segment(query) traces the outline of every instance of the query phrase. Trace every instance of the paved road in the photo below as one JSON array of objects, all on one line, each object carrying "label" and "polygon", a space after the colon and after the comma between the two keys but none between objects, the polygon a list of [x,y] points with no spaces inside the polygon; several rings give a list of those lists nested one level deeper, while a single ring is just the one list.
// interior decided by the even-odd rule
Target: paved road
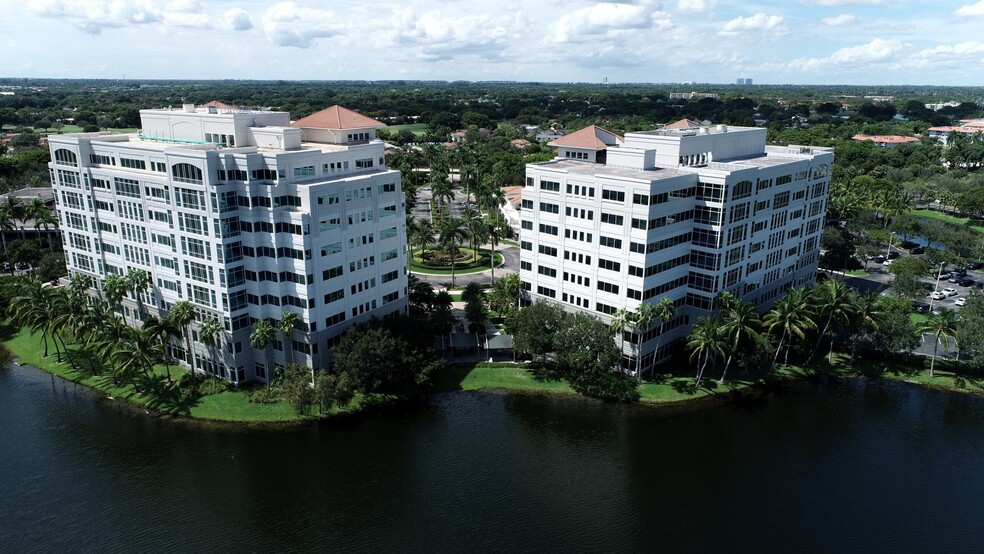
[{"label": "paved road", "polygon": [[[511,273],[518,273],[520,265],[520,248],[500,245],[498,251],[503,257],[503,264],[495,269],[495,279]],[[491,270],[463,275],[455,275],[455,287],[464,286],[471,282],[477,282],[481,284],[488,284],[491,280]],[[451,275],[427,275],[413,272],[421,281],[426,282],[437,288],[451,288]],[[486,249],[491,245],[484,245]]]}]

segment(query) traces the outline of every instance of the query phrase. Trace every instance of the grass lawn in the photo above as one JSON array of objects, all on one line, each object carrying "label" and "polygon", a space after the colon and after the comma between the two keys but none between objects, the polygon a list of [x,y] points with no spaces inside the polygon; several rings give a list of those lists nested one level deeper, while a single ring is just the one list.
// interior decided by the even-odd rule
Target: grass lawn
[{"label": "grass lawn", "polygon": [[426,134],[427,124],[421,123],[417,123],[413,124],[391,125],[385,128],[386,132],[397,133],[403,130],[409,130],[419,137]]},{"label": "grass lawn", "polygon": [[958,217],[946,214],[934,210],[922,209],[920,210],[913,210],[913,214],[917,216],[931,218],[950,223],[968,227],[978,232],[984,233],[984,226],[976,224],[981,222],[975,222],[975,224],[968,225],[969,218]]},{"label": "grass lawn", "polygon": [[[489,265],[488,250],[480,249],[481,254],[476,262],[469,261],[456,263],[454,273],[458,275],[477,273],[489,270]],[[414,249],[410,262],[410,270],[416,273],[431,275],[451,275],[452,272],[449,266],[447,269],[422,265],[420,258],[420,249]],[[498,268],[503,262],[503,256],[497,252],[495,254],[495,264]],[[459,250],[470,252],[472,250],[465,248]]]},{"label": "grass lawn", "polygon": [[[174,394],[163,394],[160,400],[150,391],[137,392],[132,385],[115,386],[109,369],[98,375],[91,375],[85,362],[80,361],[78,368],[73,370],[68,362],[58,363],[52,346],[47,358],[43,357],[44,349],[39,335],[31,336],[26,329],[22,329],[4,342],[23,364],[39,368],[71,381],[79,383],[100,391],[115,399],[125,399],[137,405],[172,414],[219,421],[256,422],[292,422],[300,420],[288,403],[282,401],[270,404],[249,403],[242,392],[233,390],[205,396],[192,401]],[[178,366],[171,366],[170,371],[176,381],[188,371]],[[155,367],[155,374],[162,376],[166,373],[165,365]],[[77,351],[76,347],[70,346],[70,350]]]},{"label": "grass lawn", "polygon": [[853,276],[865,276],[869,275],[867,270],[862,268],[863,269],[854,269],[846,271],[846,275]]}]

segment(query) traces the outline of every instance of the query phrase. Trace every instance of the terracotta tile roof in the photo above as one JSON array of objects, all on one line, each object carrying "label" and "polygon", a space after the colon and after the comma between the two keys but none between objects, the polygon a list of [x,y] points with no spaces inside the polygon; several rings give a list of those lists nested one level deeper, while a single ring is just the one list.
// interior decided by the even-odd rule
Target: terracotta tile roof
[{"label": "terracotta tile roof", "polygon": [[292,125],[296,127],[306,127],[328,129],[348,129],[374,127],[385,127],[386,125],[381,122],[340,106],[335,105],[293,122]]},{"label": "terracotta tile roof", "polygon": [[556,139],[547,144],[550,146],[557,146],[592,149],[600,150],[623,143],[623,137],[615,134],[595,125],[592,125],[575,132]]},{"label": "terracotta tile roof", "polygon": [[523,148],[531,144],[530,141],[523,139],[514,139],[510,141],[511,145],[518,148]]},{"label": "terracotta tile roof", "polygon": [[686,119],[683,119],[667,125],[662,128],[668,130],[687,129],[692,129],[701,127],[700,123],[692,120]]},{"label": "terracotta tile roof", "polygon": [[878,143],[893,144],[899,144],[919,142],[921,140],[916,137],[912,137],[889,135],[882,136],[878,135],[854,135],[851,140],[860,141],[870,141]]},{"label": "terracotta tile roof", "polygon": [[205,108],[212,107],[219,109],[234,109],[235,106],[216,100],[214,100],[197,107]]}]

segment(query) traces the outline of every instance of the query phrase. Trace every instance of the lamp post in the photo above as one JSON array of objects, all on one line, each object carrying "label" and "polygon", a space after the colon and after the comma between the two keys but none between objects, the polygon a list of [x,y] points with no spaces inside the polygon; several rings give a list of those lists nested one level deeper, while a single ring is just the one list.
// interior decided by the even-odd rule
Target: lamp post
[{"label": "lamp post", "polygon": [[945,261],[941,262],[933,294],[931,295],[931,299],[929,312],[932,314],[933,304],[936,299],[935,294],[938,290],[938,288],[944,265],[947,263]]},{"label": "lamp post", "polygon": [[889,237],[888,246],[886,254],[886,260],[889,259],[890,254],[892,245],[893,238],[896,233],[897,232],[891,232]]}]

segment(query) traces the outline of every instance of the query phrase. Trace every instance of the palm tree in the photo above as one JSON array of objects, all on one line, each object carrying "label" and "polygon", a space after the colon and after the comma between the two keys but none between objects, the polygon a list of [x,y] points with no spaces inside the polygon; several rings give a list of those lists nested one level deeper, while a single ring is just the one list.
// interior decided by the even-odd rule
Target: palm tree
[{"label": "palm tree", "polygon": [[437,201],[441,220],[445,219],[445,214],[448,202],[454,200],[455,196],[452,184],[447,178],[446,174],[434,174],[434,170],[432,169],[431,179],[430,183],[432,194],[432,198]]},{"label": "palm tree", "polygon": [[750,302],[733,298],[729,301],[722,302],[722,313],[724,320],[722,331],[729,342],[728,349],[728,357],[720,381],[723,384],[734,355],[738,352],[743,342],[756,340],[759,336],[758,331],[762,323],[758,315],[756,307]]},{"label": "palm tree", "polygon": [[148,316],[143,324],[142,330],[155,338],[160,343],[162,348],[161,353],[165,364],[168,383],[172,383],[173,379],[170,370],[169,359],[165,348],[172,336],[180,336],[181,332],[180,328],[173,319],[169,317],[159,318],[155,316]]},{"label": "palm tree", "polygon": [[145,308],[142,298],[142,294],[146,292],[152,283],[152,279],[149,273],[141,269],[129,269],[123,279],[125,284],[134,295],[138,305],[138,312],[142,320],[145,314]]},{"label": "palm tree", "polygon": [[[660,319],[659,333],[657,336],[657,341],[653,355],[654,358],[659,349],[661,338],[665,328],[665,325],[673,319],[675,312],[675,304],[670,298],[663,296],[655,306],[655,315]],[[651,377],[655,367],[655,358],[654,363],[650,365],[651,370],[650,375]]]},{"label": "palm tree", "polygon": [[32,278],[25,283],[20,295],[11,300],[11,309],[16,323],[21,326],[26,326],[30,328],[30,334],[40,333],[44,349],[43,357],[48,357],[49,320],[52,313],[48,306],[48,297],[46,290],[36,278]]},{"label": "palm tree", "polygon": [[219,361],[216,353],[221,349],[224,333],[224,329],[221,323],[215,317],[208,317],[202,323],[199,329],[199,335],[200,341],[209,346],[213,364],[213,374],[217,374],[219,367]]},{"label": "palm tree", "polygon": [[481,242],[484,242],[486,233],[486,227],[480,213],[476,210],[472,208],[465,208],[462,213],[462,220],[466,227],[469,242],[473,252],[473,261],[477,259],[478,253],[478,248]]},{"label": "palm tree", "polygon": [[687,340],[687,347],[691,352],[690,361],[696,363],[698,367],[694,388],[698,389],[706,368],[712,357],[716,359],[724,351],[724,341],[721,330],[721,322],[717,316],[711,317],[701,316],[695,324]]},{"label": "palm tree", "polygon": [[439,241],[444,252],[450,256],[451,262],[451,287],[453,288],[455,284],[455,268],[458,245],[462,243],[467,237],[467,233],[464,224],[460,219],[449,217],[440,222],[439,237]]},{"label": "palm tree", "polygon": [[[5,212],[7,215],[12,229],[16,229],[16,222],[19,221],[23,223],[24,217],[24,206],[19,198],[9,193],[2,204],[0,204],[0,212]],[[23,228],[20,228],[21,239],[23,239]]]},{"label": "palm tree", "polygon": [[[412,215],[406,215],[406,236],[408,256],[412,261],[413,253],[413,241],[415,240],[418,226],[417,221]],[[412,275],[412,270],[409,270],[409,264],[408,266],[408,273]]]},{"label": "palm tree", "polygon": [[857,343],[861,336],[865,333],[877,331],[885,324],[884,312],[876,294],[854,294],[854,306],[852,310],[854,316],[851,321],[850,327],[851,335],[851,361],[854,361]]},{"label": "palm tree", "polygon": [[957,315],[955,311],[945,308],[940,308],[938,314],[933,314],[924,322],[920,326],[920,332],[925,333],[933,333],[935,340],[933,354],[931,360],[930,373],[930,377],[934,378],[934,367],[938,349],[942,338],[944,342],[944,352],[949,352],[949,341],[951,337],[955,339],[956,331],[958,326]]},{"label": "palm tree", "polygon": [[452,297],[445,289],[435,295],[433,311],[431,315],[431,321],[435,328],[441,335],[443,345],[444,336],[449,334],[453,331],[455,318],[452,312]]},{"label": "palm tree", "polygon": [[786,346],[784,366],[788,366],[788,359],[790,348],[789,342],[794,338],[804,339],[806,331],[814,327],[811,317],[812,311],[807,295],[803,288],[792,288],[783,297],[776,301],[773,307],[766,315],[762,321],[769,333],[780,332],[780,338],[772,365],[774,367],[782,347]]},{"label": "palm tree", "polygon": [[2,243],[5,259],[9,260],[9,254],[7,249],[6,236],[6,231],[15,229],[15,220],[11,213],[0,205],[0,240]]},{"label": "palm tree", "polygon": [[195,318],[194,306],[188,300],[182,300],[174,304],[167,316],[171,319],[176,326],[181,329],[186,343],[186,349],[192,382],[193,384],[197,381],[195,356],[192,348],[191,325]]},{"label": "palm tree", "polygon": [[128,287],[123,277],[117,274],[109,274],[104,279],[102,289],[107,301],[118,310],[125,324],[126,319],[122,304],[122,299],[127,295]]},{"label": "palm tree", "polygon": [[495,284],[495,278],[494,274],[496,250],[501,240],[507,236],[507,228],[497,220],[487,217],[485,218],[486,234],[491,246],[490,258],[491,284]]},{"label": "palm tree", "polygon": [[621,363],[625,356],[624,351],[624,344],[625,340],[624,336],[626,327],[633,325],[634,321],[634,314],[624,308],[619,308],[612,316],[610,326],[612,333],[619,337],[620,341],[619,353],[620,353],[619,365],[621,371]]},{"label": "palm tree", "polygon": [[642,363],[643,357],[642,352],[645,342],[644,338],[652,323],[658,317],[655,305],[644,303],[638,307],[634,317],[639,333],[639,341],[635,375],[641,378],[642,370]]},{"label": "palm tree", "polygon": [[114,378],[128,378],[135,384],[135,388],[139,391],[135,383],[134,378],[138,371],[142,371],[150,383],[154,383],[153,374],[153,367],[163,356],[163,349],[156,336],[148,330],[136,330],[130,329],[126,338],[117,345],[112,355],[113,359],[116,364],[114,371]]},{"label": "palm tree", "polygon": [[42,248],[41,237],[39,222],[43,214],[48,213],[50,218],[50,211],[43,199],[35,197],[31,201],[31,202],[24,206],[23,211],[25,220],[30,219],[34,220],[34,225],[37,236],[39,249]]},{"label": "palm tree", "polygon": [[293,364],[293,337],[294,331],[301,325],[301,319],[298,314],[292,311],[286,310],[282,314],[281,318],[277,325],[277,329],[283,334],[285,345],[285,352],[288,353],[287,360],[287,365]]},{"label": "palm tree", "polygon": [[435,234],[435,230],[433,222],[430,220],[425,219],[419,221],[415,227],[413,240],[421,247],[421,259],[428,246],[433,239]]},{"label": "palm tree", "polygon": [[254,324],[254,328],[250,335],[250,345],[255,349],[265,351],[267,364],[266,375],[265,374],[268,388],[272,379],[271,373],[273,370],[270,349],[271,346],[276,339],[276,332],[273,326],[266,320],[259,320]]},{"label": "palm tree", "polygon": [[[815,305],[815,314],[824,321],[822,330],[819,334],[816,346],[804,364],[808,366],[818,351],[824,337],[831,328],[831,325],[835,325],[833,332],[840,328],[846,328],[854,317],[853,310],[855,305],[852,291],[841,281],[834,279],[828,279],[825,283],[818,285],[810,296],[813,300]],[[833,337],[831,337],[831,353],[833,346]],[[814,324],[819,327],[819,320]]]}]

